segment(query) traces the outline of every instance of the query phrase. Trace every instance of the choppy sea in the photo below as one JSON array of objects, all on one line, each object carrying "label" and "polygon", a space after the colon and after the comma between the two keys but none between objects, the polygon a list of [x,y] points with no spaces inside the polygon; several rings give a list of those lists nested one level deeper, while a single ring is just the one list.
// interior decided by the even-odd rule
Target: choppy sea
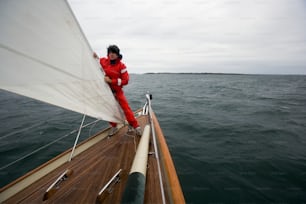
[{"label": "choppy sea", "polygon": [[[153,95],[152,107],[158,118],[168,144],[181,184],[187,203],[208,203],[212,204],[235,203],[291,203],[295,204],[306,203],[306,76],[262,75],[185,74],[131,74],[129,84],[124,90],[133,110],[139,109],[145,103],[145,92],[150,91]],[[0,91],[0,187],[5,185],[72,146],[76,135],[69,133],[79,127],[82,115],[8,92]],[[108,125],[102,121],[83,129],[81,141]],[[88,123],[96,119],[87,118],[85,122]],[[59,138],[63,139],[53,143]]]}]

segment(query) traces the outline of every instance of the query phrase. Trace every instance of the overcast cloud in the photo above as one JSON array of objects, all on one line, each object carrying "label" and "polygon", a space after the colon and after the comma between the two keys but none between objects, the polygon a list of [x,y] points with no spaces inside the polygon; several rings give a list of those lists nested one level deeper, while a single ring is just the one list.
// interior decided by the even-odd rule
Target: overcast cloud
[{"label": "overcast cloud", "polygon": [[106,54],[106,47],[111,44],[116,44],[120,47],[124,57],[124,61],[127,65],[130,73],[161,72],[207,72],[281,74],[306,74],[306,1],[302,0],[190,0],[162,0],[146,1],[134,0],[130,1],[108,0],[69,0],[71,5],[92,47],[101,56]]}]

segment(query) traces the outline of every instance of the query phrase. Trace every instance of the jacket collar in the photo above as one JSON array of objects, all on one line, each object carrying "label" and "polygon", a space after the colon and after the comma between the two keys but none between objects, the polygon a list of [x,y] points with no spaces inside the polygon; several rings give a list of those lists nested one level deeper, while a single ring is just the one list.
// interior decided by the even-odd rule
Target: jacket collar
[{"label": "jacket collar", "polygon": [[118,58],[115,60],[110,60],[108,57],[107,59],[109,63],[109,64],[113,65],[118,64],[121,60],[122,59]]}]

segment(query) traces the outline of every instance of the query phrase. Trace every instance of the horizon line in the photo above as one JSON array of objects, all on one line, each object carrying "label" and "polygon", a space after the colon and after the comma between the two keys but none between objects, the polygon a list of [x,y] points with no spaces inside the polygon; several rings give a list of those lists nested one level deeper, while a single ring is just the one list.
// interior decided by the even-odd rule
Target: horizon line
[{"label": "horizon line", "polygon": [[276,74],[270,73],[238,73],[216,72],[153,72],[135,73],[131,72],[130,74],[192,74],[215,75],[282,75],[299,76],[306,76],[306,74],[301,74],[291,73],[293,74],[285,73],[280,73]]}]

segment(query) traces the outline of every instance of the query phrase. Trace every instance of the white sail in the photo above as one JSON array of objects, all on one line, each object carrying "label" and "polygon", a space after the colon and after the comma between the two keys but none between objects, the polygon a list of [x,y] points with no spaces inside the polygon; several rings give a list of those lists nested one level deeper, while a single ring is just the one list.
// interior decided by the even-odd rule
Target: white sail
[{"label": "white sail", "polygon": [[39,100],[74,111],[107,121],[122,122],[123,120],[122,112],[109,87],[103,80],[104,77],[99,64],[93,57],[93,52],[72,12],[68,3],[64,0],[0,0],[0,88]]}]

